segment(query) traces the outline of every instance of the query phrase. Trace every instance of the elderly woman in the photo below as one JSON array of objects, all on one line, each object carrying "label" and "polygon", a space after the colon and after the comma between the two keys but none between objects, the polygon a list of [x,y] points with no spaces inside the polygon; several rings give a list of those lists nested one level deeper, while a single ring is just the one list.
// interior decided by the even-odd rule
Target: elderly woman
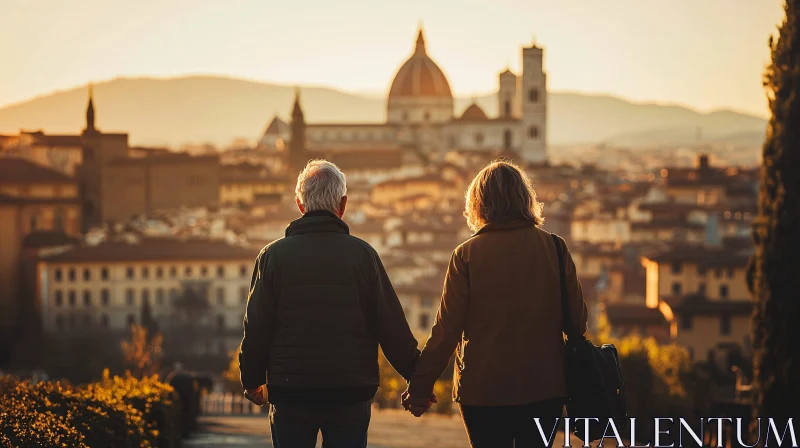
[{"label": "elderly woman", "polygon": [[[565,348],[562,332],[560,270],[565,270],[569,310],[572,320],[581,333],[586,331],[587,311],[573,261],[563,241],[559,237],[557,249],[551,234],[541,229],[541,206],[526,174],[512,163],[496,161],[484,168],[473,180],[467,191],[465,215],[469,226],[476,234],[453,251],[445,280],[441,303],[435,322],[412,376],[403,404],[417,416],[429,406],[433,388],[457,347],[453,393],[454,400],[458,402],[471,445],[477,448],[545,446],[534,419],[539,416],[545,435],[549,438],[555,419],[561,416],[566,393],[565,378]],[[563,252],[563,266],[559,266],[558,249]]]}]

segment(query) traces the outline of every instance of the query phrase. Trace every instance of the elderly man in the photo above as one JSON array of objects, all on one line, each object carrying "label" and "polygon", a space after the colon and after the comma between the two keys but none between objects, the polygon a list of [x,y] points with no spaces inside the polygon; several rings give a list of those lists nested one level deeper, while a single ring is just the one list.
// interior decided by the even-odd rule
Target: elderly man
[{"label": "elderly man", "polygon": [[299,175],[296,188],[296,204],[303,216],[287,226],[285,237],[265,246],[256,260],[244,322],[244,335],[239,356],[241,381],[248,398],[260,405],[269,400],[273,445],[277,448],[314,448],[319,431],[325,447],[366,447],[372,400],[379,384],[378,345],[394,368],[407,380],[412,374],[419,353],[402,308],[376,251],[364,241],[350,235],[347,224],[342,220],[347,201],[345,175],[332,163],[322,160],[310,161]]}]

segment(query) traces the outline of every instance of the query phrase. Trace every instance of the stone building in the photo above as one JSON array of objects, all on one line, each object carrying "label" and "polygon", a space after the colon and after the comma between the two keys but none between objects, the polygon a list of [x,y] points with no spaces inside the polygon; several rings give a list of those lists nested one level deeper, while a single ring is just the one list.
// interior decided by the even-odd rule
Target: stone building
[{"label": "stone building", "polygon": [[[447,76],[428,54],[423,32],[420,28],[412,54],[399,68],[390,86],[387,101],[387,118],[385,123],[302,123],[305,133],[303,142],[311,157],[318,153],[339,149],[353,150],[358,149],[410,150],[408,154],[422,156],[463,150],[472,151],[510,151],[520,155],[525,162],[546,162],[547,89],[543,61],[543,49],[535,45],[522,49],[522,74],[517,75],[506,69],[500,74],[497,98],[500,109],[499,116],[490,118],[475,104],[469,107],[460,118],[454,115],[454,101]],[[283,146],[283,142],[297,131],[299,102],[295,102],[290,129],[276,117],[272,120],[260,142],[261,148]]]}]

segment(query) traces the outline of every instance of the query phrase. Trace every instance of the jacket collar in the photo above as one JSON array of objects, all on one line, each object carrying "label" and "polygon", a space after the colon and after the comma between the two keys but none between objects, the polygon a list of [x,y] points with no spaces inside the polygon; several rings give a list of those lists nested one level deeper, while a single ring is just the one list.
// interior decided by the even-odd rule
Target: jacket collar
[{"label": "jacket collar", "polygon": [[493,222],[485,225],[474,234],[477,235],[491,231],[499,230],[503,230],[520,227],[531,226],[535,226],[534,222],[527,220],[520,219],[511,220],[498,222]]},{"label": "jacket collar", "polygon": [[285,232],[285,236],[290,236],[311,233],[332,232],[349,234],[349,228],[347,224],[333,213],[325,210],[319,210],[306,213],[301,217],[291,222],[287,227]]}]

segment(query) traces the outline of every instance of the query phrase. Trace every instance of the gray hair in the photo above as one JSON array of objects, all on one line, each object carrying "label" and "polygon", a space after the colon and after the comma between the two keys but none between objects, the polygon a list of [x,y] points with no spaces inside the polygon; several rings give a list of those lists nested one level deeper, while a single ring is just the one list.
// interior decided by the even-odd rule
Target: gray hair
[{"label": "gray hair", "polygon": [[328,161],[319,159],[310,161],[299,175],[295,191],[296,196],[307,212],[319,210],[327,210],[338,214],[342,198],[347,194],[346,181],[346,176],[336,165]]}]

